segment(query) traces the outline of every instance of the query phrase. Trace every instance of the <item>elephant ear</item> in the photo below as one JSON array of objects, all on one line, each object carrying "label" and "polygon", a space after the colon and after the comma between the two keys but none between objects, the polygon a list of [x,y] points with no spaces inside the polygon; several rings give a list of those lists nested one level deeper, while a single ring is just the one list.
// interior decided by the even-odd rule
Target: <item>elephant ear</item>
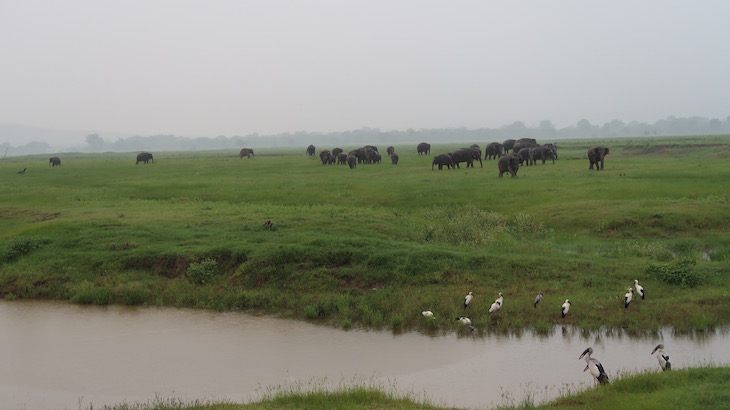
[{"label": "elephant ear", "polygon": [[605,155],[609,154],[609,148],[607,147],[603,150],[605,150],[604,152],[604,156]]}]

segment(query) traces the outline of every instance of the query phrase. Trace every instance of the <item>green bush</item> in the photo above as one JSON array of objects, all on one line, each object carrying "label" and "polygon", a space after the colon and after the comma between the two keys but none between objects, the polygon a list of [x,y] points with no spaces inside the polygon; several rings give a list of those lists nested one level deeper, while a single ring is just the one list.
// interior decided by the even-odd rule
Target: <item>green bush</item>
[{"label": "green bush", "polygon": [[41,242],[36,239],[31,237],[20,236],[13,239],[3,252],[2,256],[2,260],[6,262],[10,262],[30,253],[41,247]]},{"label": "green bush", "polygon": [[216,260],[206,258],[199,262],[191,262],[185,273],[187,278],[197,285],[202,285],[208,283],[219,273]]},{"label": "green bush", "polygon": [[691,259],[683,259],[673,263],[660,265],[652,265],[646,268],[647,275],[648,274],[655,277],[668,284],[674,285],[678,285],[682,287],[694,287],[700,285],[702,282],[702,278],[700,274],[695,271],[696,262]]}]

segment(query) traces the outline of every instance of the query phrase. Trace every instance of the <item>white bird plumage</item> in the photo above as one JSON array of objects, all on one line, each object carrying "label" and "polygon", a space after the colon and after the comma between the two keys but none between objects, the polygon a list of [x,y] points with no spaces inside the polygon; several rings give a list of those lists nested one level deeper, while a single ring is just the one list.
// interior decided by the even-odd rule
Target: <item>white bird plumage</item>
[{"label": "white bird plumage", "polygon": [[464,302],[464,308],[468,307],[468,306],[471,302],[473,298],[474,297],[473,292],[470,291],[465,297]]},{"label": "white bird plumage", "polygon": [[570,308],[571,304],[572,303],[568,300],[570,299],[566,299],[561,308],[561,317],[564,318],[565,318]]},{"label": "white bird plumage", "polygon": [[540,291],[537,295],[534,301],[534,308],[538,307],[537,306],[543,298],[543,292]]},{"label": "white bird plumage", "polygon": [[594,382],[602,384],[608,384],[609,380],[607,375],[601,363],[596,359],[591,357],[593,351],[592,347],[588,347],[579,357],[579,360],[585,357],[586,366],[583,371],[589,371],[594,378]]},{"label": "white bird plumage", "polygon": [[424,317],[429,318],[434,318],[434,316],[433,312],[429,310],[426,310],[421,312]]},{"label": "white bird plumage", "polygon": [[488,312],[491,314],[501,309],[503,302],[503,295],[500,291],[498,298],[495,301],[490,307]]},{"label": "white bird plumage", "polygon": [[645,292],[643,287],[638,283],[638,279],[637,278],[634,282],[634,285],[636,289],[637,294],[641,297],[642,300],[645,299]]},{"label": "white bird plumage", "polygon": [[465,326],[469,326],[469,327],[473,332],[475,329],[472,325],[470,318],[466,317],[459,317],[455,319],[459,321]]},{"label": "white bird plumage", "polygon": [[633,289],[630,287],[629,287],[626,294],[625,293],[624,302],[625,308],[629,308],[628,307],[632,300],[633,296]]},{"label": "white bird plumage", "polygon": [[657,359],[660,366],[663,371],[671,370],[671,365],[669,357],[663,350],[664,346],[661,342],[652,350],[651,354],[657,353]]}]

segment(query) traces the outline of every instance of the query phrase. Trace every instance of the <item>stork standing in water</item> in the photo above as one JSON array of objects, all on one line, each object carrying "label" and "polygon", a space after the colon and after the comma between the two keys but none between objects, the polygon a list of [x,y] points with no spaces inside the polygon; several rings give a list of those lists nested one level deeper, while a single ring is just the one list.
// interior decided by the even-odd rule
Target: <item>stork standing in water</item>
[{"label": "stork standing in water", "polygon": [[473,292],[470,291],[465,297],[464,302],[464,308],[467,308],[470,303],[474,297]]},{"label": "stork standing in water", "polygon": [[500,291],[498,298],[495,301],[490,307],[488,312],[491,314],[492,313],[496,312],[501,309],[503,302],[503,295]]},{"label": "stork standing in water", "polygon": [[467,317],[459,317],[455,319],[459,321],[465,326],[469,326],[470,330],[474,331],[475,329],[472,325],[472,324],[471,320]]},{"label": "stork standing in water", "polygon": [[534,303],[534,308],[538,307],[537,306],[543,298],[543,293],[540,291],[536,297]]},{"label": "stork standing in water", "polygon": [[565,318],[570,308],[571,304],[572,303],[568,300],[570,299],[566,299],[561,308],[561,317],[564,318]]},{"label": "stork standing in water", "polygon": [[602,384],[608,384],[609,380],[607,375],[601,363],[596,359],[591,357],[593,351],[592,347],[589,347],[580,355],[579,360],[584,358],[587,364],[585,368],[584,367],[584,372],[588,370],[594,378],[594,382]]},{"label": "stork standing in water", "polygon": [[625,294],[624,301],[625,309],[627,309],[632,300],[633,296],[633,289],[630,287],[629,286],[627,293]]},{"label": "stork standing in water", "polygon": [[638,280],[635,280],[634,283],[635,288],[637,293],[641,298],[643,301],[645,298],[645,293],[644,289],[640,284],[639,286]]},{"label": "stork standing in water", "polygon": [[671,365],[669,356],[663,351],[664,345],[660,343],[653,350],[650,354],[658,353],[657,358],[660,366],[663,371],[671,370]]}]

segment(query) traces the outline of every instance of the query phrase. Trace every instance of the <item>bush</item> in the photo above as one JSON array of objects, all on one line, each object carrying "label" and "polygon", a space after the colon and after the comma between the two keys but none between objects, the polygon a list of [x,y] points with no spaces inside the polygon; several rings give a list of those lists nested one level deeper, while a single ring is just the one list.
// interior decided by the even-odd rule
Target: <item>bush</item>
[{"label": "bush", "polygon": [[30,237],[19,236],[13,239],[4,251],[2,255],[2,260],[6,262],[10,262],[30,253],[41,247],[41,242],[34,238]]},{"label": "bush", "polygon": [[202,285],[208,283],[219,273],[216,260],[207,258],[199,262],[192,262],[188,267],[185,274],[187,278],[197,285]]},{"label": "bush", "polygon": [[700,285],[702,282],[702,276],[695,271],[696,262],[691,259],[682,259],[680,261],[668,264],[660,265],[651,265],[646,269],[647,274],[651,275],[661,280],[666,283],[673,285],[678,285],[682,287],[694,287]]}]

